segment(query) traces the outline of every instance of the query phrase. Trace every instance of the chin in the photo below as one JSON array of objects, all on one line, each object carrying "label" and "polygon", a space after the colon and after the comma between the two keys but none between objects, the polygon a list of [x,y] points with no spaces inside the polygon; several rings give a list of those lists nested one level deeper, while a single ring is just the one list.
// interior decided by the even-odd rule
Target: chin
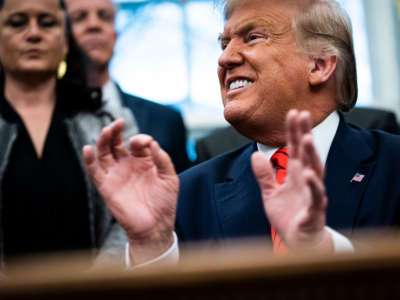
[{"label": "chin", "polygon": [[13,72],[16,75],[21,76],[26,78],[30,78],[35,80],[41,78],[43,78],[43,76],[48,77],[56,76],[57,72],[57,70],[56,69],[42,68],[36,68],[32,67],[30,68],[25,68],[17,70]]},{"label": "chin", "polygon": [[231,125],[235,127],[247,120],[248,120],[248,118],[245,113],[241,108],[236,105],[232,105],[228,104],[224,106],[224,117]]},{"label": "chin", "polygon": [[92,51],[88,52],[89,56],[93,63],[100,66],[108,64],[108,63],[111,58],[107,55],[105,55],[102,51],[94,50],[96,51]]},{"label": "chin", "polygon": [[32,74],[39,73],[37,74],[46,73],[56,73],[56,72],[52,67],[52,69],[40,67],[29,67],[25,68],[21,68],[19,71],[19,73],[24,74]]}]

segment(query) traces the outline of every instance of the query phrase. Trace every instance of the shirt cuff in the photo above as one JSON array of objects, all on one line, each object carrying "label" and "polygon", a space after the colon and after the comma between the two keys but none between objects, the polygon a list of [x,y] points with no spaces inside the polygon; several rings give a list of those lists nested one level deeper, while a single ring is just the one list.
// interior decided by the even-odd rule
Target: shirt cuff
[{"label": "shirt cuff", "polygon": [[155,258],[140,264],[133,266],[131,266],[130,254],[129,248],[130,249],[129,243],[126,243],[125,250],[125,264],[126,268],[138,268],[146,266],[157,263],[163,263],[174,264],[178,263],[179,259],[179,253],[178,240],[177,236],[175,232],[173,232],[173,243],[170,248],[159,256]]},{"label": "shirt cuff", "polygon": [[354,252],[354,248],[350,240],[343,235],[327,226],[325,226],[325,227],[331,235],[333,243],[335,253]]}]

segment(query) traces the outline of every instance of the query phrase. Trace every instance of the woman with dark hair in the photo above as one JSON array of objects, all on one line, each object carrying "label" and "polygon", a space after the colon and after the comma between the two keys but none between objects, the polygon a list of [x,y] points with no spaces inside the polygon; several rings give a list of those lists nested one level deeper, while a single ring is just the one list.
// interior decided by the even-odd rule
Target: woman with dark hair
[{"label": "woman with dark hair", "polygon": [[[86,87],[85,58],[76,46],[68,29],[68,21],[63,0],[0,0],[0,61],[1,65],[0,90],[0,262],[11,256],[58,251],[88,249],[97,249],[114,240],[114,234],[120,233],[97,191],[84,171],[81,159],[81,150],[84,144],[94,144],[103,127],[122,116],[127,124],[126,134],[130,136],[136,133],[136,127],[129,112],[121,108],[106,109],[102,104],[100,91]],[[65,74],[58,74],[59,66],[64,66],[67,61],[67,69]]]}]

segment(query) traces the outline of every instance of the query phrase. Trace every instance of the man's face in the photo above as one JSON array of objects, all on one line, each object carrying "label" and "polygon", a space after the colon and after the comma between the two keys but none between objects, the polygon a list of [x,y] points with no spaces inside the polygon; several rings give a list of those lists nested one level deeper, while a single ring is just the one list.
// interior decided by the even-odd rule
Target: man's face
[{"label": "man's face", "polygon": [[111,0],[67,0],[68,13],[70,17],[73,33],[78,43],[89,56],[95,64],[102,65],[107,65],[112,58],[117,35],[114,27],[115,9]]},{"label": "man's face", "polygon": [[224,108],[225,118],[241,132],[252,138],[264,142],[259,133],[270,135],[277,134],[283,126],[286,114],[290,108],[307,109],[307,104],[304,98],[305,92],[308,88],[307,71],[310,59],[302,53],[301,49],[296,44],[294,34],[291,28],[291,21],[297,9],[289,4],[276,1],[261,0],[259,1],[245,1],[237,7],[226,23],[220,38],[223,51],[219,59],[218,73]]}]

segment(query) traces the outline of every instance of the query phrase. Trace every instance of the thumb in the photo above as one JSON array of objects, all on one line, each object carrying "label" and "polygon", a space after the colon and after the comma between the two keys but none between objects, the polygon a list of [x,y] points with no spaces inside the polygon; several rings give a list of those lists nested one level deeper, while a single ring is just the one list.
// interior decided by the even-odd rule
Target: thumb
[{"label": "thumb", "polygon": [[275,187],[276,185],[273,172],[272,167],[270,163],[262,153],[257,151],[258,152],[253,153],[251,157],[251,162],[252,168],[262,192],[262,194],[271,192]]}]

